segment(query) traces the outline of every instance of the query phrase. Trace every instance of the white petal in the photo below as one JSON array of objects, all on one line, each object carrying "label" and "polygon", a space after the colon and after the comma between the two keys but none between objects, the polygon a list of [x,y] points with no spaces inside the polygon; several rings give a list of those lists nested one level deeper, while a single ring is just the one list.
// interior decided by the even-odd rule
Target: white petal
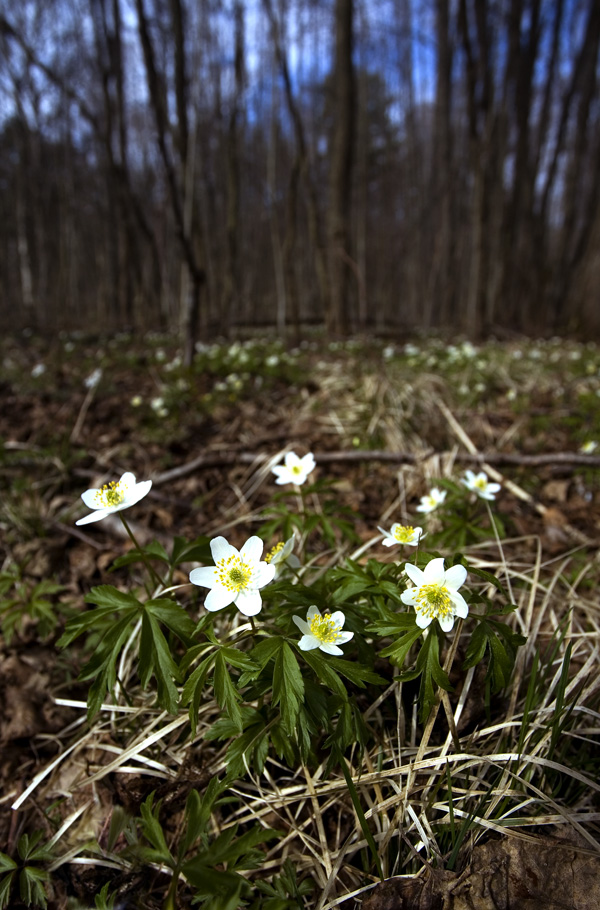
[{"label": "white petal", "polygon": [[300,458],[293,451],[287,453],[284,460],[285,466],[290,470],[294,468],[302,466]]},{"label": "white petal", "polygon": [[341,611],[335,611],[331,616],[331,621],[339,628],[343,628],[345,621],[345,614]]},{"label": "white petal", "polygon": [[255,568],[252,579],[252,584],[256,589],[261,588],[268,584],[276,577],[277,567],[275,563],[270,563],[260,562]]},{"label": "white petal", "polygon": [[449,632],[452,630],[454,623],[454,615],[450,614],[450,615],[443,617],[438,617],[438,619],[440,626],[444,632]]},{"label": "white petal", "polygon": [[134,474],[130,472],[125,472],[121,477],[118,483],[124,488],[128,488],[135,487],[136,483],[136,478]]},{"label": "white petal", "polygon": [[432,560],[427,564],[424,570],[424,576],[427,584],[442,584],[445,578],[444,563],[444,558],[440,557]]},{"label": "white petal", "polygon": [[262,540],[257,536],[251,536],[245,543],[240,550],[240,554],[245,562],[258,563],[260,560],[264,545]]},{"label": "white petal", "polygon": [[212,588],[216,583],[216,567],[200,567],[193,569],[190,573],[189,578],[190,582],[196,585]]},{"label": "white petal", "polygon": [[416,623],[419,628],[424,629],[428,627],[432,621],[432,618],[421,613],[416,611]]},{"label": "white petal", "polygon": [[306,621],[297,616],[293,616],[292,619],[296,625],[304,635],[310,635],[310,627]]},{"label": "white petal", "polygon": [[124,508],[133,505],[138,502],[148,494],[152,486],[152,480],[141,482],[131,489],[127,491],[125,502],[127,502],[120,507]]},{"label": "white petal", "polygon": [[401,601],[405,604],[411,606],[415,606],[416,602],[415,595],[417,588],[410,588],[401,593]]},{"label": "white petal", "polygon": [[319,643],[320,649],[326,653],[333,655],[343,655],[344,652],[338,647],[334,644],[330,643]]},{"label": "white petal", "polygon": [[83,525],[94,522],[98,521],[109,515],[112,510],[104,509],[99,509],[83,517],[74,523],[77,525]]},{"label": "white petal", "polygon": [[455,613],[461,618],[466,618],[468,614],[468,605],[461,594],[456,591],[452,591],[450,595],[452,601],[455,606]]},{"label": "white petal", "polygon": [[283,466],[275,466],[272,468],[272,472],[277,476],[276,484],[281,484],[289,482],[289,472],[287,468]]},{"label": "white petal", "polygon": [[411,563],[405,563],[404,569],[409,578],[415,585],[419,586],[425,583],[425,576],[422,570],[418,567]]},{"label": "white petal", "polygon": [[[90,489],[81,494],[81,498],[85,505],[89,508],[96,509],[99,507],[98,504],[97,496],[101,491],[97,489]],[[100,506],[102,508],[104,507]]]},{"label": "white petal", "polygon": [[298,644],[299,648],[304,651],[312,650],[318,648],[320,644],[319,640],[315,636],[308,634],[303,635]]},{"label": "white petal", "polygon": [[238,555],[237,549],[227,542],[226,537],[220,536],[211,540],[210,545],[212,555],[215,563],[217,563],[232,556]]},{"label": "white petal", "polygon": [[459,564],[455,565],[446,570],[445,577],[445,584],[451,588],[456,589],[460,588],[465,582],[467,575],[467,571],[465,567]]},{"label": "white petal", "polygon": [[354,634],[353,632],[343,631],[338,634],[337,640],[338,644],[345,644],[353,638]]},{"label": "white petal", "polygon": [[208,593],[204,603],[205,609],[211,612],[219,611],[233,602],[236,593],[221,586],[215,586]]},{"label": "white petal", "polygon": [[387,546],[385,547],[390,547],[398,544],[398,541],[389,536],[388,536],[382,541],[382,545]]},{"label": "white petal", "polygon": [[307,621],[311,621],[317,616],[321,616],[319,609],[314,605],[309,607],[307,614]]},{"label": "white petal", "polygon": [[300,461],[303,471],[307,474],[311,472],[316,466],[316,462],[313,453],[307,453]]},{"label": "white petal", "polygon": [[240,612],[247,616],[253,616],[259,614],[262,608],[262,601],[259,592],[253,589],[252,590],[240,592],[235,600],[235,604]]}]

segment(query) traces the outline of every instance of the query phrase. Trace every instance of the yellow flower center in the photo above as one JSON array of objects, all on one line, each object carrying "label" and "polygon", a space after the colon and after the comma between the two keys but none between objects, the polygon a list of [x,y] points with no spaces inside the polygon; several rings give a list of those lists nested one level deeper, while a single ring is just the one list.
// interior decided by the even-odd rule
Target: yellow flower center
[{"label": "yellow flower center", "polygon": [[294,475],[299,475],[302,473],[302,469],[301,465],[297,464],[296,464],[292,466],[291,471]]},{"label": "yellow flower center", "polygon": [[216,564],[218,582],[230,591],[241,591],[247,588],[252,577],[252,567],[243,561],[240,555],[233,554],[227,558],[221,560]]},{"label": "yellow flower center", "polygon": [[310,621],[309,627],[312,635],[324,644],[332,644],[340,637],[339,634],[341,627],[334,622],[330,615],[322,616],[318,614]]},{"label": "yellow flower center", "polygon": [[453,604],[446,586],[435,584],[421,585],[415,597],[417,604],[414,608],[424,615],[433,619],[450,615],[454,612]]},{"label": "yellow flower center", "polygon": [[105,484],[96,494],[96,500],[100,507],[114,507],[120,505],[125,500],[125,494],[119,482],[113,481],[108,484]]},{"label": "yellow flower center", "polygon": [[278,553],[280,553],[284,546],[284,542],[280,542],[274,546],[268,553],[265,557],[265,562],[269,563],[276,557]]},{"label": "yellow flower center", "polygon": [[483,478],[477,478],[474,485],[479,489],[483,491],[486,489],[487,485],[487,481]]},{"label": "yellow flower center", "polygon": [[414,528],[411,526],[398,526],[394,531],[394,539],[400,543],[405,543],[412,540],[414,533]]}]

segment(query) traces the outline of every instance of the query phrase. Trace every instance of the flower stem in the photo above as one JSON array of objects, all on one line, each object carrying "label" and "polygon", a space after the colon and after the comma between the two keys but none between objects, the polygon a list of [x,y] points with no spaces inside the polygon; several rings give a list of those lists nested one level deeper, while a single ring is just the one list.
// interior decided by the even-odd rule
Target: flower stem
[{"label": "flower stem", "polygon": [[160,588],[164,588],[165,584],[151,564],[137,541],[126,520],[123,516],[121,512],[119,512],[119,516],[129,537],[140,554],[145,565],[154,583]]}]

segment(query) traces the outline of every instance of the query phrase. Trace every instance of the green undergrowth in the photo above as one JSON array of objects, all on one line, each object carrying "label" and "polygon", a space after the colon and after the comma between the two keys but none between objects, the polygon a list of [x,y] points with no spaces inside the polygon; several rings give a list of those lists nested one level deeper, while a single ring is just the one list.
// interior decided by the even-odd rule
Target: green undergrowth
[{"label": "green undergrowth", "polygon": [[[120,522],[129,542],[103,561],[103,578],[77,594],[51,573],[39,582],[27,570],[31,540],[50,542],[52,525],[84,517],[80,532],[109,551],[110,538],[85,523],[84,508],[62,494],[68,469],[64,461],[52,462],[57,484],[33,493],[15,483],[16,447],[6,447],[4,464],[14,485],[1,510],[2,530],[12,549],[0,572],[0,622],[6,648],[19,646],[34,630],[78,676],[53,686],[52,701],[72,714],[19,792],[9,793],[13,832],[0,853],[0,907],[57,906],[66,884],[85,869],[95,908],[116,908],[125,899],[144,907],[273,910],[335,907],[346,898],[360,902],[379,881],[399,874],[417,876],[430,866],[455,872],[467,868],[475,844],[496,837],[576,836],[585,849],[598,851],[598,733],[599,723],[597,563],[583,543],[547,556],[535,536],[519,533],[518,509],[540,486],[520,475],[518,488],[501,475],[449,461],[438,474],[412,466],[398,475],[400,494],[375,523],[342,495],[339,472],[282,453],[269,465],[258,461],[239,488],[240,518],[192,536],[173,532],[140,543],[130,516],[153,513],[147,486],[117,477],[85,501],[98,517]],[[525,399],[600,401],[596,348],[548,342],[518,347],[433,343],[400,347],[371,345],[356,374],[357,385],[339,387],[329,416],[342,448],[404,450],[430,443],[425,427],[443,442],[439,401],[467,420],[493,395],[515,440]],[[285,386],[302,400],[302,362],[309,359],[317,413],[327,399],[327,357],[334,359],[328,376],[361,354],[361,347],[286,352],[276,345],[216,345],[200,349],[190,372],[155,339],[146,354],[161,382],[161,402],[124,403],[125,417],[155,444],[159,425],[167,446],[169,425],[201,398],[204,415]],[[133,358],[122,339],[96,359],[104,372],[90,395],[101,397],[108,357]],[[595,439],[573,424],[570,444],[593,453]],[[276,487],[271,469],[285,457],[286,483]],[[593,466],[582,481],[595,495]],[[254,504],[253,491],[261,486],[270,494]],[[71,892],[69,908],[86,906]]]}]

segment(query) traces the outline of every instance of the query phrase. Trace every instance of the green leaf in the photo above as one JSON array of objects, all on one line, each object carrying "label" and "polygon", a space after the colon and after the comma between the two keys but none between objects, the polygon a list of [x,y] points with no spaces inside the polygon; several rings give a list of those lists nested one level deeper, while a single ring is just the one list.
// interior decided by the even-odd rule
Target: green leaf
[{"label": "green leaf", "polygon": [[242,721],[240,709],[238,703],[242,698],[234,685],[226,665],[225,659],[220,650],[216,655],[213,683],[216,699],[222,709],[226,711],[231,720],[235,723],[240,733],[242,732]]},{"label": "green leaf", "polygon": [[9,903],[12,886],[15,873],[13,870],[12,872],[4,877],[0,882],[0,910],[4,910],[9,907]]},{"label": "green leaf", "polygon": [[185,706],[189,703],[189,716],[193,734],[196,732],[197,718],[203,691],[208,674],[216,657],[216,651],[206,657],[194,670],[184,685],[181,698],[181,704]]},{"label": "green leaf", "polygon": [[178,678],[178,670],[170,652],[167,642],[154,616],[150,613],[145,613],[144,619],[148,618],[151,628],[152,650],[155,677],[157,682],[157,696],[159,704],[171,714],[177,714],[179,696],[174,680]]},{"label": "green leaf", "polygon": [[402,634],[399,639],[391,645],[383,649],[380,653],[380,657],[390,657],[396,665],[402,667],[410,650],[415,642],[422,638],[423,630],[418,627],[416,627]]},{"label": "green leaf", "polygon": [[195,624],[190,617],[186,610],[179,604],[167,598],[161,598],[148,601],[145,605],[145,611],[151,613],[159,621],[168,628],[186,644],[190,643],[195,629]]},{"label": "green leaf", "polygon": [[7,854],[0,852],[0,873],[14,870],[14,869],[18,868],[18,864],[10,857]]},{"label": "green leaf", "polygon": [[44,910],[47,906],[46,894],[44,884],[48,879],[48,873],[43,870],[34,867],[26,866],[20,873],[19,881],[20,897],[29,907],[32,903]]},{"label": "green leaf", "polygon": [[148,558],[157,559],[168,564],[170,563],[169,557],[163,546],[158,541],[154,540],[147,545],[138,549],[136,548],[121,556],[116,558],[112,564],[112,568],[119,568],[139,562],[143,562]]},{"label": "green leaf", "polygon": [[112,586],[107,585],[93,587],[85,601],[89,603],[95,604],[101,607],[110,607],[115,611],[139,609],[142,607],[141,602],[131,594],[127,592],[123,592]]},{"label": "green leaf", "polygon": [[336,671],[361,688],[364,688],[366,683],[371,683],[379,685],[384,685],[387,681],[368,667],[331,655],[329,661],[329,665]]},{"label": "green leaf", "polygon": [[280,650],[276,656],[273,675],[273,696],[272,703],[275,707],[279,703],[281,707],[282,724],[285,730],[291,735],[294,731],[299,709],[304,699],[304,684],[301,671],[296,658],[291,648],[286,642],[282,641]]},{"label": "green leaf", "polygon": [[174,860],[170,852],[161,826],[159,820],[161,800],[153,807],[154,794],[154,790],[140,806],[142,829],[144,837],[150,842],[157,854],[161,857],[161,861],[171,868],[175,865]]},{"label": "green leaf", "polygon": [[205,564],[212,562],[212,554],[210,546],[210,538],[202,536],[193,541],[189,542],[184,538],[178,536],[174,538],[171,560],[173,565],[177,566],[185,562],[200,562]]},{"label": "green leaf", "polygon": [[318,680],[327,686],[329,690],[335,693],[345,700],[347,699],[347,691],[345,685],[336,672],[321,655],[317,650],[301,652],[304,660],[313,670],[316,675]]}]

